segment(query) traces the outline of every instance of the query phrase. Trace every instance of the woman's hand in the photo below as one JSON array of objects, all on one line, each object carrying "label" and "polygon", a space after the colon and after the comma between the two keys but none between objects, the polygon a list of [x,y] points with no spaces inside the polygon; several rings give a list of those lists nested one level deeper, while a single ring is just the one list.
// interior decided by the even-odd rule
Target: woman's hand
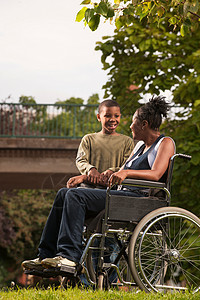
[{"label": "woman's hand", "polygon": [[109,187],[110,187],[115,184],[119,185],[122,184],[123,180],[127,177],[127,171],[125,170],[121,170],[119,171],[114,173],[110,176],[109,181]]},{"label": "woman's hand", "polygon": [[79,184],[87,180],[87,176],[85,175],[78,175],[80,176],[76,176],[69,179],[66,184],[67,188],[71,188],[75,187]]}]

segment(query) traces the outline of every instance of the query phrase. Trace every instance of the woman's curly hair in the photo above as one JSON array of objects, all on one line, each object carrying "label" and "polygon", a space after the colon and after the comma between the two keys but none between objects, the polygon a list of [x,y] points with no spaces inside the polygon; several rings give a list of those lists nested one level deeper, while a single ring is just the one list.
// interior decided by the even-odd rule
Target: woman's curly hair
[{"label": "woman's curly hair", "polygon": [[137,118],[141,121],[145,120],[149,122],[148,123],[151,129],[156,130],[158,130],[162,122],[162,117],[166,117],[169,109],[169,104],[165,101],[165,97],[161,96],[153,96],[149,101],[149,102],[142,106],[137,110]]}]

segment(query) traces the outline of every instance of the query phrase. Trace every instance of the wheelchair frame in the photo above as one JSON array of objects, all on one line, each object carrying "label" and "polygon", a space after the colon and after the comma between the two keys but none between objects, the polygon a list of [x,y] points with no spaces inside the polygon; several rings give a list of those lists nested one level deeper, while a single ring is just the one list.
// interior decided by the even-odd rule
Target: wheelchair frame
[{"label": "wheelchair frame", "polygon": [[[153,291],[156,292],[170,290],[186,291],[189,287],[194,293],[200,290],[200,240],[200,222],[199,218],[190,212],[181,208],[175,207],[170,207],[171,193],[171,185],[174,162],[176,157],[191,159],[191,156],[180,154],[176,154],[171,157],[169,166],[167,179],[166,183],[156,182],[143,180],[127,179],[123,180],[123,185],[162,190],[165,194],[165,207],[161,207],[148,213],[137,221],[129,220],[131,224],[135,227],[133,231],[123,228],[113,229],[112,226],[115,222],[110,218],[109,209],[113,196],[110,195],[111,188],[107,188],[106,199],[105,215],[102,226],[102,233],[95,233],[91,235],[87,242],[81,258],[79,264],[84,267],[86,276],[89,283],[100,289],[105,289],[109,288],[109,282],[110,270],[114,270],[117,274],[118,280],[111,285],[115,286],[119,286],[123,285],[131,287],[138,287],[147,292]],[[106,249],[106,239],[109,235],[113,235],[117,242],[120,250],[114,262],[108,263],[104,261],[104,256]],[[133,280],[124,280],[119,268],[119,262],[122,256],[127,265],[126,275]],[[91,268],[91,259],[93,251],[99,251],[99,256],[96,271],[93,265]],[[123,244],[118,237],[125,235],[129,237]],[[100,246],[92,246],[95,239],[100,239]],[[173,226],[174,233],[171,241],[171,226]],[[180,235],[180,240],[176,242],[178,235]],[[177,233],[177,226],[179,227],[180,233]],[[157,247],[153,255],[154,246]],[[175,276],[176,271],[181,273]],[[191,241],[193,245],[190,250]],[[193,255],[193,259],[188,255]],[[186,251],[189,254],[185,255]],[[189,275],[186,273],[190,271]]]}]

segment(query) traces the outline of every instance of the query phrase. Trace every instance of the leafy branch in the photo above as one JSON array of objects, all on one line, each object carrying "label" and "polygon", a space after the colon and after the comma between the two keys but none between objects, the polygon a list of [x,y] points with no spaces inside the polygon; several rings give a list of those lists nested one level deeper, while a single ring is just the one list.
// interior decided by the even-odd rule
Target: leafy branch
[{"label": "leafy branch", "polygon": [[136,0],[100,0],[94,3],[90,0],[84,0],[80,5],[86,5],[77,13],[76,20],[77,22],[83,21],[94,32],[99,26],[101,17],[114,22],[117,29],[129,27],[132,24],[133,18],[139,18],[141,20],[145,19],[149,23],[155,24],[159,27],[162,22],[167,20],[170,26],[173,26],[174,31],[178,28],[182,36],[188,34],[192,31],[198,30],[200,19],[200,11],[199,0],[189,0],[179,1],[175,0],[171,1],[165,0],[146,0],[142,1]]}]

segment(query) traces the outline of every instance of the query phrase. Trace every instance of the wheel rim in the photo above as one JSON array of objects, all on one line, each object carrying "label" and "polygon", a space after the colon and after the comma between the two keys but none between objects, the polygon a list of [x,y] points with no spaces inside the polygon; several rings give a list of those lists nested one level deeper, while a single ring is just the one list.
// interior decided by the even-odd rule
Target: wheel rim
[{"label": "wheel rim", "polygon": [[200,224],[189,216],[179,213],[167,213],[159,216],[143,227],[142,234],[138,235],[135,250],[135,264],[142,281],[144,285],[148,285],[153,291],[162,291],[165,289],[188,289],[197,292],[200,286]]}]

